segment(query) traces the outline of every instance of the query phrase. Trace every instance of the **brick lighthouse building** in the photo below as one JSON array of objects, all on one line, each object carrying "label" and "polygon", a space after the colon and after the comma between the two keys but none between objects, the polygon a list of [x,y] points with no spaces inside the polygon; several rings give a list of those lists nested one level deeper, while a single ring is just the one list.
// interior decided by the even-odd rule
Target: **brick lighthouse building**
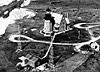
[{"label": "brick lighthouse building", "polygon": [[70,29],[68,27],[70,23],[68,18],[68,14],[66,18],[66,13],[65,15],[53,12],[50,12],[52,11],[48,8],[46,11],[46,13],[44,19],[44,26],[43,30],[39,31],[45,36],[51,36],[51,33],[56,32],[57,33],[58,32],[62,32],[67,30],[65,29]]},{"label": "brick lighthouse building", "polygon": [[53,31],[53,29],[55,22],[54,17],[52,17],[51,12],[52,11],[48,8],[46,11],[46,13],[44,19],[44,27],[42,31],[42,32],[44,35],[45,36],[50,36]]}]

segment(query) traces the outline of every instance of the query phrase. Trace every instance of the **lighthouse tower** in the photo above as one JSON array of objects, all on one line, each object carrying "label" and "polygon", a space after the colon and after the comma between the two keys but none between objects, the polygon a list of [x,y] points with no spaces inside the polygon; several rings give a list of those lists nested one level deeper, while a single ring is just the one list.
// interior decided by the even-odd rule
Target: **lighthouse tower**
[{"label": "lighthouse tower", "polygon": [[52,17],[51,12],[52,11],[48,8],[46,11],[46,13],[44,19],[44,27],[41,33],[45,35],[43,36],[50,36],[53,30],[53,29],[55,22],[54,17]]}]

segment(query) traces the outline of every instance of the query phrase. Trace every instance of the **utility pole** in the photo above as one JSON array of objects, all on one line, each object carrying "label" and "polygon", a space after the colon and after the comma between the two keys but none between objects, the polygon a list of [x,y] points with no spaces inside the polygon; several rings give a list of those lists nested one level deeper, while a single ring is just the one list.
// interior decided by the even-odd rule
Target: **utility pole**
[{"label": "utility pole", "polygon": [[[53,59],[54,59],[53,55],[54,57],[53,46],[52,44],[50,51],[49,59],[50,57],[49,62],[50,66],[52,66],[51,69],[52,70],[54,69],[52,68],[54,63]],[[51,37],[51,41],[53,39],[52,35]]]},{"label": "utility pole", "polygon": [[[16,52],[20,53],[18,52],[22,51],[22,46],[21,42],[18,42],[18,44]],[[20,24],[20,23],[18,23],[18,35],[22,34],[21,33],[21,32],[20,29],[21,31]],[[18,36],[18,40],[21,40],[20,36],[19,38]]]},{"label": "utility pole", "polygon": [[51,59],[49,59],[50,71],[55,71],[54,60],[54,53],[53,42],[55,38],[55,34],[56,35],[55,33],[52,37],[51,35],[51,42],[50,46],[51,44],[50,49],[50,53],[49,58]]},{"label": "utility pole", "polygon": [[46,57],[47,57],[48,53],[49,55],[49,64],[48,62],[49,67],[49,71],[54,71],[55,70],[54,63],[54,57],[53,46],[53,42],[55,38],[55,34],[56,36],[55,32],[52,36],[51,34],[51,40],[50,45],[44,57],[40,58],[43,59]]},{"label": "utility pole", "polygon": [[[17,42],[19,43],[18,44],[16,52],[19,53],[21,50],[22,52],[22,46],[21,42]],[[21,35],[21,28],[20,25],[21,27],[21,22],[18,22],[18,35],[20,35]],[[21,39],[21,37],[19,36],[18,40],[20,41]],[[19,9],[20,9],[20,8],[19,7]],[[21,19],[21,16],[20,17]]]}]

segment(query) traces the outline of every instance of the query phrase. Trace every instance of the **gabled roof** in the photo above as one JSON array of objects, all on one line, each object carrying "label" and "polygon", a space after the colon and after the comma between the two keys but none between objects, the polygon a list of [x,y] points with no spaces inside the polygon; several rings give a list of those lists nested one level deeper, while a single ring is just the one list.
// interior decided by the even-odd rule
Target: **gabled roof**
[{"label": "gabled roof", "polygon": [[61,24],[59,23],[61,22],[63,15],[62,14],[51,12],[51,16],[53,16],[55,21],[55,23]]}]

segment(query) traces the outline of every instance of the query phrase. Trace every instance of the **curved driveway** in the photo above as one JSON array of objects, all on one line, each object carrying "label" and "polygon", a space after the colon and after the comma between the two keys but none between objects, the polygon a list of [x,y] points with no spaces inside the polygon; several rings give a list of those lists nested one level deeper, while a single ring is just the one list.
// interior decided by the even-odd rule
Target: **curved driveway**
[{"label": "curved driveway", "polygon": [[[39,43],[46,43],[46,44],[50,44],[50,41],[36,40],[34,38],[30,38],[31,37],[25,36],[25,35],[12,35],[9,38],[10,41],[12,41],[12,42],[39,42]],[[97,37],[95,38],[95,37],[92,37],[91,40],[85,42],[82,42],[82,43],[56,43],[54,42],[53,44],[55,44],[55,45],[75,45],[75,46],[77,45],[77,46],[82,46],[82,45],[89,44],[92,42],[96,41],[100,39],[100,36]],[[93,25],[94,23],[90,23],[92,26],[88,26],[88,27],[82,27],[81,25],[83,24],[87,24],[87,23],[79,23],[79,24],[74,25],[76,27],[81,29],[87,29],[87,28],[89,29],[89,28],[92,28],[92,27],[97,27],[97,26],[100,26],[99,24]],[[22,37],[28,40],[15,40],[16,37]],[[88,23],[89,24],[89,23]]]},{"label": "curved driveway", "polygon": [[97,23],[79,23],[74,25],[74,27],[82,29],[87,29],[95,27],[100,26],[100,22],[95,22]]}]

